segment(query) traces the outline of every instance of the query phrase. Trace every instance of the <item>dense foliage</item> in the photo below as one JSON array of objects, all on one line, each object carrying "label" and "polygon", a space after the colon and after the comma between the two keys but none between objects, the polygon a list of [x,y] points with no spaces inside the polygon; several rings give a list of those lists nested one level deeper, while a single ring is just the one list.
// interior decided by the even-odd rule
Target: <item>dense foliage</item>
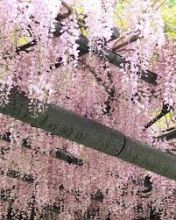
[{"label": "dense foliage", "polygon": [[[175,92],[176,78],[175,74],[176,62],[176,18],[176,1],[132,0],[128,1],[102,0],[69,0],[64,2],[57,0],[0,0],[0,99],[1,105],[5,105],[9,102],[8,97],[14,86],[30,98],[29,111],[37,118],[39,112],[45,112],[45,105],[40,103],[53,103],[73,111],[82,116],[92,119],[117,130],[135,139],[142,141],[171,154],[176,150],[174,137],[176,137],[175,126],[176,99]],[[1,178],[0,211],[1,219],[46,219],[49,212],[51,219],[96,219],[176,219],[175,203],[176,199],[175,181],[170,180],[132,165],[56,136],[4,115],[0,115],[1,130],[0,167]],[[110,51],[125,59],[120,65],[113,65],[107,55]]]}]

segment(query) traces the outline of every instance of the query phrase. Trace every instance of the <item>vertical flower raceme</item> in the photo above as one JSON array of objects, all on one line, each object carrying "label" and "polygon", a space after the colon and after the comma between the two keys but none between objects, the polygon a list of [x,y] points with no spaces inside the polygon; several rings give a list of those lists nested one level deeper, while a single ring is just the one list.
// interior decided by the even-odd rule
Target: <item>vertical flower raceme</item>
[{"label": "vertical flower raceme", "polygon": [[112,1],[103,1],[99,0],[95,1],[89,0],[91,1],[83,1],[83,7],[85,11],[85,12],[88,16],[86,18],[86,24],[88,27],[88,37],[90,41],[90,43],[93,42],[98,39],[104,39],[107,41],[109,40],[112,35],[113,21],[114,9],[115,1],[111,0]]}]

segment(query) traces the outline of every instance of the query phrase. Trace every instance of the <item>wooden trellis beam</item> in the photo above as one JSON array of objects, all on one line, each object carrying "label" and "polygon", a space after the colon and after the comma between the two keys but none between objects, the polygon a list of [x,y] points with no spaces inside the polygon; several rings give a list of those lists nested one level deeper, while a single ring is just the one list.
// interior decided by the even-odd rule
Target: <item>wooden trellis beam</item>
[{"label": "wooden trellis beam", "polygon": [[131,139],[123,134],[115,130],[89,119],[81,117],[78,115],[72,112],[60,107],[53,104],[46,104],[47,109],[45,114],[39,113],[38,117],[34,118],[32,114],[29,111],[28,106],[30,100],[22,93],[21,93],[14,87],[11,92],[9,96],[9,103],[4,107],[0,106],[0,112],[4,114],[15,118],[31,125],[32,126],[43,129],[49,132],[54,135],[60,136],[91,148],[104,153],[121,159],[128,162],[156,173],[164,176],[168,178],[176,180],[176,171],[175,167],[176,161],[176,157],[160,151],[160,150],[155,149],[150,146]]},{"label": "wooden trellis beam", "polygon": [[4,175],[9,177],[12,178],[16,178],[22,181],[29,183],[33,183],[34,181],[34,177],[32,175],[19,172],[19,171],[9,169],[6,171],[4,171],[1,167],[0,169],[0,175]]},{"label": "wooden trellis beam", "polygon": [[[131,65],[131,64],[127,59],[123,57],[119,54],[113,51],[108,49],[104,49],[102,52],[108,61],[112,64],[120,68],[124,68],[124,64],[128,64]],[[158,78],[157,74],[153,72],[148,70],[143,70],[138,64],[137,69],[138,67],[138,71],[137,73],[141,79],[148,83],[153,85],[157,85],[157,78]],[[89,43],[88,39],[82,36],[80,36],[78,40],[76,42],[78,45],[79,53],[79,57],[80,57],[88,53],[89,53]],[[17,54],[18,53],[21,51],[25,51],[31,47],[35,46],[37,44],[37,40],[35,38],[34,40],[30,42],[25,45],[21,46],[16,49]],[[50,66],[50,69],[56,69],[63,65],[62,58],[58,58],[58,62]],[[59,38],[62,33],[61,30],[62,30],[62,26],[59,22],[57,25],[56,31],[54,36]]]},{"label": "wooden trellis beam", "polygon": [[[123,57],[119,54],[113,51],[108,49],[104,49],[102,52],[108,61],[112,64],[120,68],[124,68],[124,64],[128,64],[131,65],[131,64],[127,59]],[[142,80],[148,83],[153,85],[157,85],[157,81],[158,77],[156,73],[153,72],[148,70],[143,70],[138,64],[137,69],[138,67],[138,71],[137,73]],[[79,54],[80,58],[83,55],[87,54],[89,52],[88,39],[82,36],[80,36],[80,38],[75,42],[78,44]],[[55,64],[50,67],[52,69],[56,69],[63,65],[62,62],[62,58],[59,58],[59,61]]]},{"label": "wooden trellis beam", "polygon": [[[82,159],[78,158],[67,151],[59,148],[57,148],[57,149],[53,151],[51,150],[49,153],[49,155],[57,159],[62,160],[70,164],[72,164],[76,165],[81,166],[85,163]],[[3,141],[10,142],[11,142],[10,134],[8,131],[7,133],[1,136],[0,137]],[[10,151],[10,147],[5,147],[7,148],[1,147],[0,150],[0,155],[4,156],[4,155]],[[23,139],[22,142],[21,147],[28,148],[26,149],[31,149],[31,145],[28,143],[27,143],[26,139]]]},{"label": "wooden trellis beam", "polygon": [[[104,51],[102,51],[108,61],[112,64],[120,68],[123,68],[123,64],[124,64],[128,63],[130,66],[130,62],[128,60],[112,50],[104,49]],[[143,80],[150,84],[157,85],[157,78],[158,78],[157,74],[152,72],[153,71],[146,70],[144,71],[138,64],[138,69],[139,69],[137,73],[140,77]],[[87,54],[89,52],[89,48],[88,43],[89,45],[89,41],[86,37],[80,36],[78,40],[75,42],[78,44],[79,54],[80,58],[83,55]],[[60,37],[61,33],[62,35],[61,28],[62,30],[62,25],[59,23],[58,23],[56,28],[56,32],[55,37]],[[117,39],[120,35],[120,34],[117,29],[113,29],[113,34],[114,32],[117,37]],[[60,67],[61,63],[61,57],[59,61],[57,64],[57,68]]]},{"label": "wooden trellis beam", "polygon": [[[8,202],[8,209],[7,216],[9,216],[8,220],[9,218],[10,220],[12,215],[13,217],[13,213],[18,213],[18,217],[15,219],[20,219],[18,220],[24,219],[28,219],[27,216],[29,216],[29,213],[15,209],[15,207],[13,205],[14,201],[18,198],[12,194],[14,194],[13,191],[15,188],[14,186],[14,189],[9,188],[3,189],[0,190],[0,202]],[[49,204],[44,206],[42,210],[39,212],[34,211],[36,210],[30,208],[30,219],[33,219],[32,216],[39,216],[43,219],[44,215],[46,217],[50,215],[58,215],[61,211],[62,213],[62,204],[60,201],[60,204],[58,204],[54,203],[49,205]],[[33,205],[29,203],[29,207],[31,205]]]},{"label": "wooden trellis beam", "polygon": [[[108,61],[112,64],[120,68],[124,68],[124,64],[131,64],[127,59],[123,57],[119,54],[114,51],[114,49],[118,49],[118,47],[114,48],[112,50],[104,49],[103,53]],[[141,79],[148,83],[156,86],[157,85],[158,75],[155,73],[149,70],[144,70],[138,65],[137,64],[138,71],[137,73]],[[78,40],[76,42],[78,45],[79,53],[79,57],[88,53],[89,51],[89,45],[88,47],[89,42],[88,39],[82,36],[80,36]],[[170,108],[168,104],[163,104],[163,108],[160,114],[155,118],[148,123],[147,124],[145,127],[145,129],[146,129],[156,122],[162,117],[170,111],[171,107]],[[59,37],[62,34],[61,29],[62,31],[62,26],[58,21],[55,34],[55,37]],[[59,61],[55,64],[50,67],[52,70],[52,68],[56,69],[62,66],[62,58],[59,58]],[[131,42],[135,41],[138,37],[138,35],[134,35],[130,40],[130,42]],[[120,35],[120,34],[118,31],[116,34],[117,39]],[[114,29],[113,32],[114,32],[118,30]]]}]

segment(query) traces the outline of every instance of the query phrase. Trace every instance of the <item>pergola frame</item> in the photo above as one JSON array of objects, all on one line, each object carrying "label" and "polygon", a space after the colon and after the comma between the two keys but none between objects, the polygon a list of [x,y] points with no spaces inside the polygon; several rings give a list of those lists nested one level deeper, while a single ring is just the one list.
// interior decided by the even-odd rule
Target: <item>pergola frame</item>
[{"label": "pergola frame", "polygon": [[[48,109],[44,114],[40,113],[35,119],[28,110],[29,99],[22,93],[18,89],[14,87],[9,96],[9,103],[4,107],[0,107],[0,112],[39,128],[43,129],[51,133],[51,134],[61,136],[94,149],[110,155],[115,156],[140,167],[147,169],[172,179],[176,179],[176,172],[173,167],[176,160],[173,156],[155,149],[147,145],[132,140],[119,132],[104,126],[86,118],[83,118],[73,113],[53,104],[43,104]],[[131,65],[130,62],[120,55],[113,51],[105,48],[104,47],[102,53],[97,55],[103,54],[110,63],[120,68],[127,64]],[[148,70],[144,70],[138,65],[139,72],[137,72],[140,78],[151,85],[156,86],[158,77],[156,74]],[[78,44],[79,53],[79,57],[88,53],[89,53],[88,39],[82,36],[75,42]],[[58,152],[57,157],[66,161],[69,162],[69,158],[73,157],[73,164],[82,165],[83,161],[78,159],[71,155],[65,154],[65,152]],[[38,41],[35,39],[25,45],[16,48],[16,53],[18,54],[22,51],[26,51],[27,49],[36,45]],[[55,18],[58,22],[56,32],[54,37],[59,37],[62,33],[62,25],[60,22],[63,16]],[[49,66],[51,70],[56,69],[63,65],[62,58],[58,58],[58,63]],[[72,13],[71,9],[63,2],[64,7],[68,8],[68,16]],[[114,28],[114,36],[118,37],[121,35]],[[4,140],[7,140],[4,135]],[[135,35],[135,41],[137,38]]]},{"label": "pergola frame", "polygon": [[[29,124],[34,127],[39,128],[51,133],[52,135],[56,135],[86,146],[109,155],[123,160],[171,179],[176,180],[176,171],[174,167],[176,163],[176,158],[173,156],[155,149],[151,146],[139,142],[131,139],[120,132],[105,126],[89,119],[81,117],[72,112],[62,108],[53,104],[47,104],[43,103],[47,110],[44,114],[40,113],[35,119],[28,109],[28,104],[30,100],[24,94],[13,87],[9,96],[9,103],[4,107],[0,107],[0,112],[6,115],[8,115],[16,119]],[[102,52],[107,60],[112,64],[122,69],[124,64],[130,64],[130,62],[116,52],[105,48]],[[58,149],[54,157],[79,166],[83,165],[84,161],[68,153]],[[138,65],[139,70],[138,74],[140,78],[151,85],[156,86],[158,77],[156,74],[148,70],[144,71]],[[13,178],[17,178],[28,183],[32,183],[34,180],[32,176],[18,172],[14,170],[10,170],[5,173],[0,169],[0,175],[6,175]],[[79,56],[85,55],[89,52],[88,39],[82,36],[76,42],[79,46]],[[38,40],[34,39],[34,40],[16,49],[16,53],[20,53],[20,51],[24,51],[31,47],[35,46]],[[54,64],[50,67],[51,70],[59,68],[62,64],[62,58],[58,58],[58,63]],[[55,206],[43,208],[49,211],[59,213],[59,208]],[[8,193],[6,194],[0,192],[0,199],[5,201],[8,200]],[[6,134],[0,138],[8,142],[10,141]],[[158,120],[157,116],[153,121],[149,122],[146,128]],[[22,147],[30,148],[32,147],[23,144]],[[163,116],[169,112],[168,108],[167,111],[161,114]],[[59,29],[57,37],[58,37],[62,34]],[[53,156],[52,152],[50,156]]]}]

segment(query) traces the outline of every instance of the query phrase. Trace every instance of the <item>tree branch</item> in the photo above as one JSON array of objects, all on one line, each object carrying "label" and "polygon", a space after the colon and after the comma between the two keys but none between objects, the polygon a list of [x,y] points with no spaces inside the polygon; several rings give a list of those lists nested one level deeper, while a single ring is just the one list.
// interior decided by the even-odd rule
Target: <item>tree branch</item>
[{"label": "tree branch", "polygon": [[157,139],[164,139],[168,140],[175,139],[176,137],[176,127],[172,127],[174,128],[171,128],[165,131],[166,132],[157,137]]},{"label": "tree branch", "polygon": [[[86,67],[92,74],[95,78],[97,83],[104,88],[106,92],[108,95],[108,97],[106,101],[105,102],[105,111],[103,108],[103,114],[109,114],[111,110],[111,103],[114,99],[115,94],[115,90],[114,86],[111,86],[110,88],[103,82],[102,81],[101,77],[97,75],[97,74],[93,68],[89,65],[86,63],[82,61],[79,62],[82,63],[84,67]],[[111,77],[113,76],[109,75],[109,78],[112,84],[112,82]]]},{"label": "tree branch", "polygon": [[165,104],[163,103],[162,109],[160,113],[154,118],[144,126],[145,129],[149,128],[151,126],[159,120],[168,113],[172,110],[172,106],[171,108],[168,104]]},{"label": "tree branch", "polygon": [[115,51],[117,51],[123,47],[124,47],[136,41],[141,38],[138,34],[136,35],[130,36],[132,37],[128,40],[124,42],[122,42],[122,43],[115,46],[114,46],[112,50]]},{"label": "tree branch", "polygon": [[65,19],[70,16],[73,12],[73,9],[64,1],[61,2],[61,3],[63,7],[67,9],[67,12],[62,14],[58,13],[57,18],[56,16],[55,20],[60,21],[64,20]]},{"label": "tree branch", "polygon": [[26,44],[18,47],[16,49],[16,53],[19,54],[19,52],[24,51],[25,51],[31,47],[35,47],[33,46],[37,45],[37,40],[35,39]]}]

